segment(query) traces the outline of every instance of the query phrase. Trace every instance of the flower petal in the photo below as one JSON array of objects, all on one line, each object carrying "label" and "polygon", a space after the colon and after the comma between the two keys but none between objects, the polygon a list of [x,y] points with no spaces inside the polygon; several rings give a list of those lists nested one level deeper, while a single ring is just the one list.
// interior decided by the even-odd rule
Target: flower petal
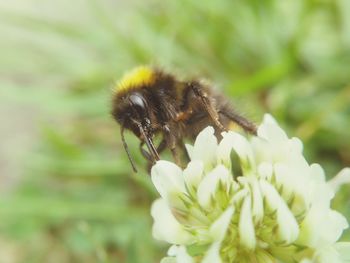
[{"label": "flower petal", "polygon": [[198,187],[197,194],[199,204],[204,208],[209,208],[211,203],[211,199],[215,192],[217,188],[218,183],[221,181],[225,184],[223,185],[228,185],[232,179],[228,170],[222,165],[217,166],[217,167],[204,177]]},{"label": "flower petal", "polygon": [[196,160],[195,161],[191,161],[183,172],[183,176],[185,181],[188,188],[197,188],[203,176],[203,162]]},{"label": "flower petal", "polygon": [[327,182],[329,186],[333,189],[334,192],[337,192],[342,185],[345,184],[350,184],[350,168],[344,168],[334,177],[329,181]]},{"label": "flower petal", "polygon": [[330,185],[326,183],[326,177],[323,168],[318,164],[311,164],[310,167],[310,175],[311,183],[310,187],[312,191],[311,192],[311,199],[313,203],[319,203],[324,202],[325,206],[329,206],[331,200],[334,196],[335,193]]},{"label": "flower petal", "polygon": [[262,179],[264,179],[270,181],[271,178],[273,174],[273,165],[271,163],[267,162],[263,162],[258,165],[258,176]]},{"label": "flower petal", "polygon": [[220,255],[220,242],[217,242],[213,243],[207,252],[201,263],[221,263],[222,261]]},{"label": "flower petal", "polygon": [[217,219],[216,220],[210,227],[209,231],[211,236],[212,236],[214,241],[221,242],[224,238],[227,232],[227,228],[228,228],[232,218],[232,216],[234,212],[234,208],[235,207],[231,206]]},{"label": "flower petal", "polygon": [[345,261],[342,261],[339,254],[335,248],[331,246],[327,247],[323,247],[315,252],[315,255],[313,259],[313,262],[322,263],[331,263],[329,262],[336,263],[342,263]]},{"label": "flower petal", "polygon": [[258,128],[257,132],[258,136],[265,139],[269,141],[280,142],[287,140],[288,138],[286,134],[279,126],[274,118],[269,114],[265,114],[263,118],[263,122],[262,123]]},{"label": "flower petal", "polygon": [[252,218],[251,209],[251,198],[249,194],[245,199],[244,199],[240,213],[239,224],[239,231],[240,241],[241,245],[250,250],[254,250],[256,245],[255,232],[255,231]]},{"label": "flower petal", "polygon": [[291,243],[297,239],[299,234],[299,228],[298,223],[290,210],[285,202],[281,197],[277,191],[272,185],[265,181],[261,180],[260,185],[263,193],[266,199],[266,204],[268,208],[269,206],[270,211],[277,211],[277,221],[278,229],[277,231],[279,239],[287,244]]},{"label": "flower petal", "polygon": [[350,262],[350,242],[339,242],[334,245],[334,246],[337,251],[339,254],[342,261],[343,262]]},{"label": "flower petal", "polygon": [[152,231],[154,239],[162,240],[174,244],[189,244],[193,238],[175,218],[171,212],[165,200],[160,198],[155,201],[152,205],[151,212],[152,218],[153,216],[154,222]]},{"label": "flower petal", "polygon": [[239,134],[235,132],[227,132],[222,134],[223,138],[218,147],[217,153],[218,159],[221,163],[225,164],[229,168],[231,167],[227,165],[231,162],[230,156],[232,149],[236,152],[240,159],[242,168],[244,170],[254,167],[254,161],[252,148],[250,144],[246,138]]},{"label": "flower petal", "polygon": [[257,225],[263,219],[264,213],[263,202],[263,198],[261,193],[260,186],[258,182],[254,177],[251,183],[252,191],[252,196],[253,200],[252,205],[253,203],[252,209],[252,213],[254,220],[254,221]]},{"label": "flower petal", "polygon": [[200,132],[195,141],[195,143],[193,147],[193,150],[190,156],[192,161],[193,160],[199,160],[203,161],[206,170],[212,168],[214,164],[215,166],[216,161],[217,139],[214,134],[214,128],[210,126],[209,126]]},{"label": "flower petal", "polygon": [[168,262],[175,263],[194,263],[194,261],[192,257],[187,253],[186,248],[185,246],[178,246],[174,245],[169,248],[168,253],[169,256],[173,256],[170,258],[174,261],[170,261]]},{"label": "flower petal", "polygon": [[173,245],[168,249],[168,253],[167,251],[168,256],[175,257],[177,255],[179,247],[178,245]]},{"label": "flower petal", "polygon": [[160,195],[169,202],[175,202],[174,205],[181,205],[178,200],[177,196],[182,193],[186,192],[184,180],[182,174],[182,170],[178,166],[173,163],[166,161],[159,161],[152,167],[151,174],[152,181]]},{"label": "flower petal", "polygon": [[298,244],[309,246],[315,248],[329,246],[338,240],[342,233],[344,229],[348,228],[348,224],[344,216],[337,212],[328,208],[323,206],[323,204],[317,204],[312,207],[302,222],[300,226],[301,231],[298,240]]}]

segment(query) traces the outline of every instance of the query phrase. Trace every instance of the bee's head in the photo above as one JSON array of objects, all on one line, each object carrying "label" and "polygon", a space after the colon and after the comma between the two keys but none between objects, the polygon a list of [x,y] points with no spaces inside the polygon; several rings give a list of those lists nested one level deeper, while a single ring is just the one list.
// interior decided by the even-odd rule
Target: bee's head
[{"label": "bee's head", "polygon": [[155,83],[156,79],[156,73],[154,69],[146,66],[140,66],[124,75],[122,79],[117,84],[115,88],[115,95],[114,97],[112,113],[115,118],[121,125],[130,130],[141,139],[143,135],[141,129],[149,136],[152,136],[150,116],[150,108],[147,102],[146,94],[149,87]]},{"label": "bee's head", "polygon": [[125,128],[132,131],[134,134],[142,140],[144,140],[144,136],[152,137],[153,133],[151,125],[150,112],[147,101],[143,94],[134,90],[133,92],[128,93],[121,97],[117,97],[113,103],[113,107],[112,114],[118,123]]},{"label": "bee's head", "polygon": [[151,119],[151,110],[147,102],[146,93],[147,87],[152,85],[155,81],[156,76],[153,69],[146,67],[139,67],[124,76],[124,77],[117,85],[113,102],[112,114],[116,121],[120,124],[123,143],[135,171],[136,171],[128,151],[126,142],[125,142],[123,134],[124,129],[127,129],[131,131],[143,142],[147,145],[150,154],[154,160],[158,160],[159,156],[155,148],[152,140],[153,134]]}]

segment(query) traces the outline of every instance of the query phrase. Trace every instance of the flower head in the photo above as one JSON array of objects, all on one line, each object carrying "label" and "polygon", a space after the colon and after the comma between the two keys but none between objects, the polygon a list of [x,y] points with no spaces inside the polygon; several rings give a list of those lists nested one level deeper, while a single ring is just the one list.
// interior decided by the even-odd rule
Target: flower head
[{"label": "flower head", "polygon": [[152,180],[161,197],[153,203],[151,214],[154,219],[153,234],[155,238],[172,244],[167,256],[162,262],[194,263],[199,262],[304,262],[348,262],[349,258],[350,243],[336,243],[348,223],[344,216],[330,208],[330,202],[340,184],[349,180],[349,170],[344,170],[329,183],[326,182],[324,172],[321,166],[317,164],[309,165],[302,154],[303,145],[298,138],[289,138],[270,115],[265,115],[263,122],[259,127],[257,136],[247,138],[235,132],[223,132],[222,139],[218,144],[213,127],[208,127],[199,134],[193,146],[186,145],[191,160],[184,171],[171,162],[158,161],[152,169]]}]

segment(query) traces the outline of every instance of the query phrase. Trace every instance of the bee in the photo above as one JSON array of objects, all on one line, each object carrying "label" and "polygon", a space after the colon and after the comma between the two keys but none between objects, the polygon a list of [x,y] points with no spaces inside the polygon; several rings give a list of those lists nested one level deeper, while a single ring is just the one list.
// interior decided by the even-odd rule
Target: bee
[{"label": "bee", "polygon": [[[216,93],[210,85],[197,80],[181,80],[171,74],[156,68],[145,66],[136,68],[125,75],[117,84],[114,90],[112,105],[112,116],[119,123],[122,142],[134,172],[138,172],[130,153],[124,135],[125,128],[134,133],[140,140],[140,151],[150,165],[160,159],[160,153],[166,149],[170,149],[175,162],[181,166],[180,150],[184,150],[184,139],[194,139],[202,129],[210,125],[214,127],[216,137],[220,137],[221,132],[229,129],[230,124],[235,123],[251,134],[256,134],[256,125],[236,112],[229,101],[222,94]],[[153,139],[158,135],[162,136],[159,145],[155,145]]]}]

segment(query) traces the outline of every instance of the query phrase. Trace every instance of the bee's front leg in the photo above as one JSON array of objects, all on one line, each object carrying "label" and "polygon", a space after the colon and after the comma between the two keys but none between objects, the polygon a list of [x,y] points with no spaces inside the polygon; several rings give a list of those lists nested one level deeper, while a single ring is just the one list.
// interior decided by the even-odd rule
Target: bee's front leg
[{"label": "bee's front leg", "polygon": [[[144,141],[141,141],[139,145],[139,148],[142,155],[146,160],[147,162],[148,171],[149,173],[151,169],[154,164],[154,160],[148,151],[143,148],[143,147],[145,143]],[[161,142],[159,144],[157,148],[157,151],[159,154],[165,150],[167,146],[167,141],[163,138]]]},{"label": "bee's front leg", "polygon": [[148,151],[143,148],[143,147],[145,143],[144,141],[141,141],[139,145],[139,148],[142,155],[147,161],[148,162],[148,166],[152,166],[154,164],[154,160],[153,158]]}]

